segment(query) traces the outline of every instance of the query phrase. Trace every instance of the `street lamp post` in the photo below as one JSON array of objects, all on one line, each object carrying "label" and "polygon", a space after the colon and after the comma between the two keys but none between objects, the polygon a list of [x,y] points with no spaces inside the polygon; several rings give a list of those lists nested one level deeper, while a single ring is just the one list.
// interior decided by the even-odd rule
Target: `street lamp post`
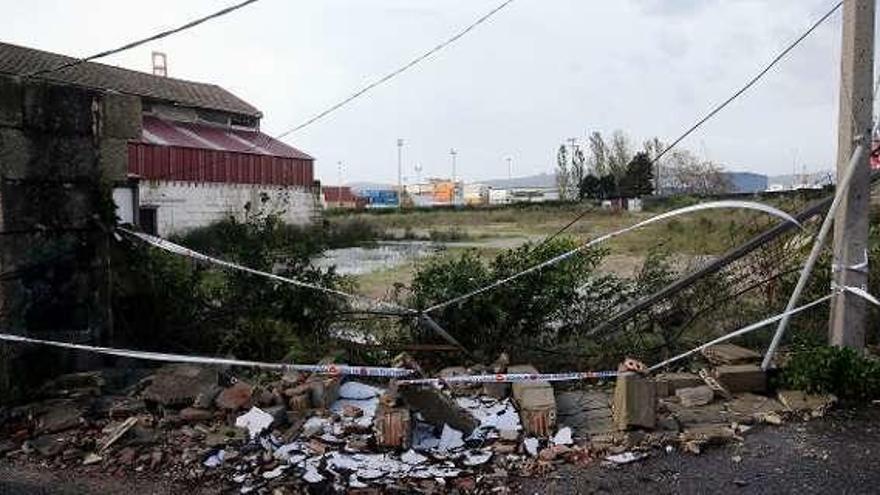
[{"label": "street lamp post", "polygon": [[451,148],[450,151],[452,166],[452,184],[453,188],[452,195],[452,204],[455,205],[457,204],[457,194],[456,171],[456,166],[457,152],[455,148]]},{"label": "street lamp post", "polygon": [[398,138],[397,142],[398,154],[398,208],[401,209],[402,208],[403,198],[402,171],[402,149],[404,144],[404,140],[402,138]]}]

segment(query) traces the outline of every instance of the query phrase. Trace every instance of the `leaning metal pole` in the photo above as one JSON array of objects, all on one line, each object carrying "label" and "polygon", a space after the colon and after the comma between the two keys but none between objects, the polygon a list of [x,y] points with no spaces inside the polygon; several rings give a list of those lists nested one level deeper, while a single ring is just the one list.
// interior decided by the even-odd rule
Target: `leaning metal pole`
[{"label": "leaning metal pole", "polygon": [[841,202],[845,195],[858,164],[863,160],[867,150],[866,142],[870,137],[862,135],[857,138],[858,144],[851,158],[844,175],[837,184],[835,195],[815,240],[809,256],[805,263],[796,286],[792,293],[785,310],[786,315],[780,322],[764,357],[761,368],[766,371],[770,366],[773,357],[779,345],[790,318],[790,311],[795,308],[798,302],[823,247],[825,239],[832,225],[835,214]]}]

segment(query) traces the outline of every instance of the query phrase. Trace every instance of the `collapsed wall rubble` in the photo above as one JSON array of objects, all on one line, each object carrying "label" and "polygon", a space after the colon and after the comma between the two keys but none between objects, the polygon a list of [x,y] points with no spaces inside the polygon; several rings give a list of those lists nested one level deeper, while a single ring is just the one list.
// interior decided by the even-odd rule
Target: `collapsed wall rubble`
[{"label": "collapsed wall rubble", "polygon": [[[787,414],[822,415],[833,399],[781,390],[777,399],[750,392],[734,394],[728,400],[709,386],[698,384],[693,375],[677,374],[651,378],[638,363],[626,362],[615,387],[593,386],[557,392],[548,383],[527,379],[501,390],[480,384],[418,385],[343,380],[341,376],[300,374],[235,376],[227,370],[176,364],[133,375],[121,386],[112,386],[104,372],[64,376],[45,387],[42,401],[6,411],[0,428],[0,455],[13,462],[36,457],[53,466],[118,473],[162,471],[172,478],[233,489],[243,493],[276,489],[371,490],[442,492],[455,488],[464,492],[487,488],[502,492],[510,490],[509,475],[538,475],[561,463],[605,462],[619,464],[637,461],[659,446],[697,453],[711,443],[736,441],[756,423],[779,424]],[[505,372],[538,374],[532,365],[509,365],[501,360]],[[502,367],[497,365],[456,370],[459,376],[477,371],[492,373]],[[428,411],[439,403],[441,412]]]}]

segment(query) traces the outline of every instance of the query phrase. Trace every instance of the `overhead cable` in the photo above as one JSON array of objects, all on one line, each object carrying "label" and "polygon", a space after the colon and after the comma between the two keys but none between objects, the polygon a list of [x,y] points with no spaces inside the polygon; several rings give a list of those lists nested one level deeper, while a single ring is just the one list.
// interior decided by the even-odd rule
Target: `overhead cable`
[{"label": "overhead cable", "polygon": [[53,68],[38,70],[24,75],[23,77],[37,77],[77,66],[81,64],[129,50],[147,43],[161,39],[189,29],[208,21],[228,14],[258,1],[259,0],[246,0],[237,4],[225,8],[203,17],[188,22],[178,27],[167,30],[161,32],[136,41],[131,42],[115,48],[99,52],[95,54],[82,58],[73,60],[57,66]]},{"label": "overhead cable", "polygon": [[[694,124],[688,128],[669,145],[664,148],[659,154],[651,159],[651,166],[655,165],[666,154],[731,103],[742,95],[762,78],[788,54],[811,34],[842,6],[843,1],[839,1],[795,40],[788,45],[754,76],[728,98],[716,106]],[[540,245],[543,245],[562,234],[591,211],[586,209],[552,235],[544,239]]]},{"label": "overhead cable", "polygon": [[306,127],[320,120],[326,116],[362,96],[371,90],[390,80],[434,55],[458,40],[489,19],[513,2],[515,0],[506,0],[451,37],[410,61],[399,68],[370,83],[351,95],[298,125],[275,136],[277,140],[281,139]]}]

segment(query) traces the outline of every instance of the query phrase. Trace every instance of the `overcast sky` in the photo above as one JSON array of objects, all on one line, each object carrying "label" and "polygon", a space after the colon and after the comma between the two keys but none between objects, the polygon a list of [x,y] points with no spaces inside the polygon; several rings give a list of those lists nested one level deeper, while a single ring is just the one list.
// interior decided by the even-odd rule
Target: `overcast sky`
[{"label": "overcast sky", "polygon": [[[423,164],[422,177],[450,175],[450,147],[458,149],[458,174],[468,180],[507,177],[506,156],[513,157],[514,176],[553,171],[556,147],[566,138],[622,129],[638,144],[650,136],[671,140],[712,106],[725,98],[824,13],[836,0],[518,0],[446,50],[339,111],[285,140],[316,157],[316,174],[327,183],[337,183],[337,162],[344,162],[344,181],[396,180],[396,138],[405,138],[404,174],[413,180],[415,163]],[[106,63],[149,72],[152,49],[168,53],[169,76],[217,83],[264,111],[263,129],[272,135],[294,126],[435,45],[501,2],[495,0],[263,0],[244,9],[167,39],[102,60]],[[834,166],[840,11],[747,94],[682,144],[730,169],[776,174],[791,173],[794,161],[812,171]],[[233,4],[232,0],[88,0],[0,0],[0,40],[83,57]]]}]

